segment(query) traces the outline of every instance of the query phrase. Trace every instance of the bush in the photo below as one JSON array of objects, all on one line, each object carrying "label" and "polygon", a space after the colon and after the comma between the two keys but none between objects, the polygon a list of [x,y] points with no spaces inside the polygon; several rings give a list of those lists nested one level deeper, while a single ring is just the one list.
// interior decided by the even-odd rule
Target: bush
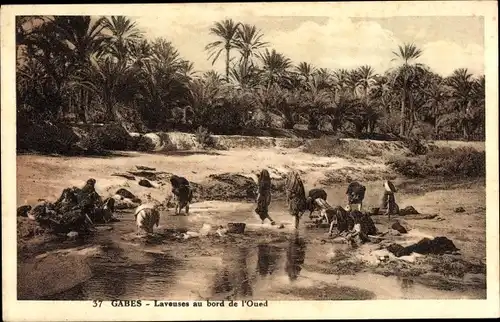
[{"label": "bush", "polygon": [[308,153],[324,156],[343,156],[345,153],[344,148],[345,142],[339,138],[335,136],[323,136],[322,138],[307,141],[303,148],[303,152]]},{"label": "bush", "polygon": [[423,155],[427,153],[428,151],[427,145],[426,145],[425,141],[413,136],[413,137],[404,138],[403,141],[404,145],[409,149],[412,154],[417,155]]},{"label": "bush", "polygon": [[106,149],[104,148],[100,139],[98,136],[88,134],[88,135],[83,136],[78,143],[79,147],[80,147],[88,154],[99,154],[103,153]]},{"label": "bush", "polygon": [[331,157],[331,156],[338,157],[361,159],[365,158],[368,156],[382,156],[382,151],[380,148],[367,146],[364,142],[355,140],[349,141],[343,140],[336,136],[324,136],[319,139],[310,140],[304,145],[303,152],[324,156]]},{"label": "bush", "polygon": [[422,138],[426,140],[431,140],[434,136],[434,127],[431,125],[427,123],[422,122],[418,122],[415,126],[411,131],[411,136],[413,137],[417,137]]},{"label": "bush", "polygon": [[26,121],[17,123],[17,151],[36,151],[48,153],[68,153],[74,150],[79,139],[72,129],[72,128],[63,124],[54,124],[47,121],[38,122],[36,121]]},{"label": "bush", "polygon": [[307,142],[303,139],[292,139],[289,138],[282,140],[279,145],[280,147],[288,149],[294,149],[302,146]]},{"label": "bush", "polygon": [[118,124],[107,124],[99,128],[95,129],[94,135],[99,139],[100,143],[104,149],[111,150],[129,150],[133,148],[133,141],[131,138],[130,134],[126,131],[124,127]]},{"label": "bush", "polygon": [[446,148],[436,148],[424,156],[393,158],[386,163],[397,172],[407,177],[413,178],[430,176],[443,177],[484,177],[486,173],[485,152],[481,152],[468,147],[461,147],[456,149]]},{"label": "bush", "polygon": [[144,152],[154,151],[155,149],[155,145],[151,139],[142,135],[131,138],[133,139],[131,144],[133,150]]},{"label": "bush", "polygon": [[207,129],[201,126],[199,126],[195,133],[195,137],[198,143],[203,148],[210,148],[214,147],[215,143],[213,138],[210,133]]}]

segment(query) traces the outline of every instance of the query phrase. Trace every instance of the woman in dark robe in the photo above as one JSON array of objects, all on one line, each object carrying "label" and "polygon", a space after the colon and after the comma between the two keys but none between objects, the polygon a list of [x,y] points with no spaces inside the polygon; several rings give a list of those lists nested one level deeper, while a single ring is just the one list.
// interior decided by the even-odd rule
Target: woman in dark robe
[{"label": "woman in dark robe", "polygon": [[269,172],[264,168],[258,176],[258,190],[257,203],[257,207],[255,211],[259,216],[263,224],[266,218],[270,221],[272,225],[275,225],[275,221],[270,217],[268,213],[269,207],[271,200],[271,180]]},{"label": "woman in dark robe", "polygon": [[307,209],[307,203],[304,186],[302,181],[299,175],[296,171],[291,171],[287,176],[285,183],[286,197],[290,215],[292,215],[295,219],[295,230],[298,230],[300,219],[303,214]]},{"label": "woman in dark robe", "polygon": [[398,207],[395,200],[395,194],[397,190],[392,182],[388,180],[387,179],[384,183],[384,194],[382,198],[381,210],[382,209],[386,209],[385,214],[388,215],[389,221],[390,219],[391,215],[396,215],[399,211]]},{"label": "woman in dark robe", "polygon": [[352,205],[358,204],[358,211],[361,211],[364,198],[365,197],[366,187],[358,182],[355,181],[350,183],[348,187],[346,192],[348,204],[352,210]]}]

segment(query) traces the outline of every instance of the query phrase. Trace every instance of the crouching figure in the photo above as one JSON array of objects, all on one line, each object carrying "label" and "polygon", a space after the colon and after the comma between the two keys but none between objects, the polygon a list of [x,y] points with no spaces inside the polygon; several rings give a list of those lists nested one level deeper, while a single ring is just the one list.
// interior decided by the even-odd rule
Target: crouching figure
[{"label": "crouching figure", "polygon": [[138,206],[135,212],[135,217],[137,228],[137,235],[139,235],[141,229],[149,234],[153,233],[154,226],[158,227],[159,225],[160,215],[158,210],[156,206],[152,204],[145,204]]}]

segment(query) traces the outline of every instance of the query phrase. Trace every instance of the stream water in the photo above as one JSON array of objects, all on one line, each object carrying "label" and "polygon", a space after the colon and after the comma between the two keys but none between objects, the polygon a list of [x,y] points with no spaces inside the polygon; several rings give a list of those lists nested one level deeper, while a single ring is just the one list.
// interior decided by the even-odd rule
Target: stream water
[{"label": "stream water", "polygon": [[410,299],[454,299],[481,298],[481,291],[450,291],[438,290],[421,285],[408,278],[389,277],[368,273],[360,273],[353,275],[335,275],[319,273],[305,269],[304,264],[316,260],[318,256],[324,256],[325,249],[313,249],[318,245],[308,245],[307,239],[297,236],[292,236],[285,242],[274,244],[262,243],[245,247],[226,247],[221,254],[214,256],[181,257],[178,250],[173,255],[157,246],[144,246],[122,242],[100,242],[102,253],[89,259],[92,277],[86,281],[66,291],[45,297],[51,300],[85,300],[142,299],[197,300],[206,299],[219,300],[223,299],[322,300]]},{"label": "stream water", "polygon": [[[189,246],[191,241],[174,242],[168,247],[160,245],[146,245],[123,237],[136,233],[132,214],[126,213],[120,215],[121,221],[113,224],[113,231],[100,231],[85,244],[100,246],[100,255],[91,256],[88,260],[92,275],[89,279],[64,292],[44,296],[44,300],[85,300],[142,299],[195,300],[210,299],[327,300],[408,299],[463,299],[484,297],[485,290],[451,291],[439,290],[422,285],[409,278],[389,277],[365,272],[352,275],[333,275],[305,269],[325,258],[325,254],[332,245],[322,245],[310,242],[311,236],[302,229],[298,234],[287,233],[282,241],[269,243],[258,240],[246,243],[228,244],[216,250],[208,248],[208,255],[193,255],[192,247],[204,247],[202,240],[193,246]],[[191,216],[166,216],[162,224],[189,227],[195,219],[198,224],[205,222],[216,224],[227,223],[227,218],[247,223],[247,228],[260,225],[252,212],[253,206],[241,204],[239,210],[232,209],[205,213],[193,204]],[[274,202],[270,212],[277,222],[292,222],[292,218],[283,211],[284,206]],[[343,204],[344,187],[328,190],[330,204]],[[375,204],[379,198],[375,196],[367,196],[368,203]]]}]

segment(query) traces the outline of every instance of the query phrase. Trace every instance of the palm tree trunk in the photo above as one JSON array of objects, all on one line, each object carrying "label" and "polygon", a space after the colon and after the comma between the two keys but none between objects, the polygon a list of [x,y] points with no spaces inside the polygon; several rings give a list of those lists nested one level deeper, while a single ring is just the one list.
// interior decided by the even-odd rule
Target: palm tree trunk
[{"label": "palm tree trunk", "polygon": [[400,136],[404,136],[405,132],[405,112],[406,112],[405,108],[405,104],[406,94],[404,89],[402,92],[403,93],[401,103],[401,109],[400,122],[401,120],[400,127]]},{"label": "palm tree trunk", "polygon": [[230,53],[230,46],[226,45],[226,68],[225,73],[226,71],[226,81],[229,82],[229,69]]},{"label": "palm tree trunk", "polygon": [[85,105],[86,103],[84,97],[85,99],[85,91],[82,87],[79,92],[78,112],[78,116],[79,120],[85,122],[85,110],[86,106]]}]

